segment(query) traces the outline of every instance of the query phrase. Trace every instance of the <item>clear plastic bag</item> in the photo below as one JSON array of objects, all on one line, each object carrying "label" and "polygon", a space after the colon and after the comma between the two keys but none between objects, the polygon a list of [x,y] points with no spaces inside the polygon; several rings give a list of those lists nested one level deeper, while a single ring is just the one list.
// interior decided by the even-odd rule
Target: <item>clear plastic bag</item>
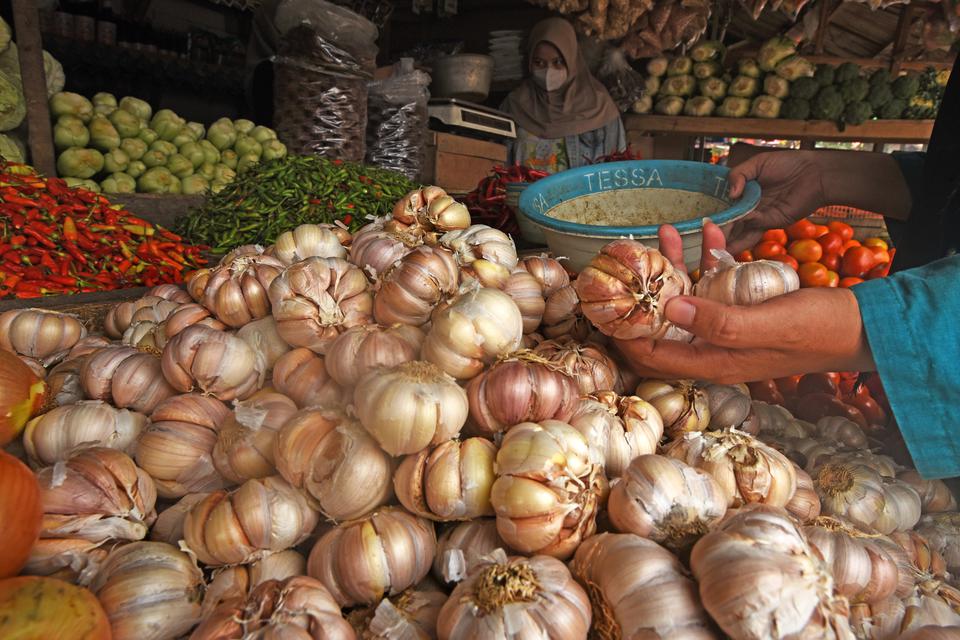
[{"label": "clear plastic bag", "polygon": [[277,8],[274,21],[277,28],[284,39],[293,28],[305,26],[315,33],[318,38],[329,43],[334,43],[352,57],[363,67],[371,71],[375,66],[377,51],[376,42],[378,35],[377,27],[364,17],[344,7],[338,6],[325,0],[282,0]]},{"label": "clear plastic bag", "polygon": [[419,178],[423,167],[429,114],[428,109],[430,76],[424,72],[415,70],[411,59],[401,60],[399,73],[391,78],[370,83],[369,88],[366,145],[366,163],[398,172],[415,181]]}]

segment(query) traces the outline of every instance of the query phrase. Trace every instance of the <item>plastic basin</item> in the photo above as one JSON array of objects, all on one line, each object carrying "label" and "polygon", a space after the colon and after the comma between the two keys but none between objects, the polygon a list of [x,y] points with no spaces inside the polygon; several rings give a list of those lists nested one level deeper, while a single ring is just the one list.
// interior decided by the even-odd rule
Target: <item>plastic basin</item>
[{"label": "plastic basin", "polygon": [[603,246],[617,238],[631,237],[649,246],[657,247],[657,230],[661,224],[669,223],[675,226],[683,238],[685,263],[691,268],[699,263],[702,243],[702,222],[705,217],[720,225],[728,225],[750,213],[760,200],[760,187],[755,181],[748,182],[741,198],[735,201],[728,196],[729,168],[705,163],[664,160],[638,160],[586,166],[562,172],[534,183],[524,190],[519,201],[520,211],[529,223],[540,228],[551,251],[557,256],[566,257],[574,269],[581,270]]},{"label": "plastic basin", "polygon": [[522,237],[528,242],[539,245],[546,245],[546,238],[542,229],[534,223],[520,210],[519,203],[520,198],[525,190],[529,187],[531,183],[514,182],[506,184],[506,203],[513,211]]}]

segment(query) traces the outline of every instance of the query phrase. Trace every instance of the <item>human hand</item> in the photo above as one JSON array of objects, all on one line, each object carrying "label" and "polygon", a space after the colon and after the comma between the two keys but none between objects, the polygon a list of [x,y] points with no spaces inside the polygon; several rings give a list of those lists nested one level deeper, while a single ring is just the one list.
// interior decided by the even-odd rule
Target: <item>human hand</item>
[{"label": "human hand", "polygon": [[[687,269],[683,257],[683,248],[681,234],[671,225],[662,225],[658,230],[659,251],[679,270],[687,274]],[[703,235],[700,268],[702,274],[716,265],[717,260],[713,255],[713,249],[722,250],[726,248],[726,239],[721,228],[705,218],[703,228]]]}]

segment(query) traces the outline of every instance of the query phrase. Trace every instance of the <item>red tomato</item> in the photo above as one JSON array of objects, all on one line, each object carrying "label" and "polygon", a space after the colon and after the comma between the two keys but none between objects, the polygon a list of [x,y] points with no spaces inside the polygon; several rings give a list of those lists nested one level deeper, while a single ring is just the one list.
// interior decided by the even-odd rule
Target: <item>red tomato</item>
[{"label": "red tomato", "polygon": [[748,249],[743,251],[736,255],[735,259],[739,262],[750,262],[754,261],[754,257],[752,251]]},{"label": "red tomato", "polygon": [[839,285],[840,277],[837,272],[832,270],[828,270],[827,274],[828,278],[826,286],[832,288],[837,288]]},{"label": "red tomato", "polygon": [[872,251],[868,248],[860,246],[861,247],[852,247],[846,251],[843,257],[841,268],[841,273],[845,276],[862,277],[870,270],[878,264]]},{"label": "red tomato", "polygon": [[754,247],[753,254],[758,259],[773,259],[778,256],[786,255],[787,252],[785,247],[781,244],[770,241],[763,241]]},{"label": "red tomato", "polygon": [[773,260],[782,262],[792,267],[795,271],[798,270],[800,265],[796,259],[789,255],[784,255],[780,256],[774,256]]},{"label": "red tomato", "polygon": [[835,396],[839,396],[838,378],[833,377],[831,373],[813,373],[804,375],[799,378],[796,390],[796,395],[803,396],[814,393],[825,393]]},{"label": "red tomato", "polygon": [[825,266],[831,271],[839,271],[840,266],[842,258],[839,254],[830,254],[822,257],[819,262]]},{"label": "red tomato", "polygon": [[790,240],[811,239],[816,238],[817,232],[817,226],[807,219],[803,219],[787,227],[786,232]]},{"label": "red tomato", "polygon": [[854,235],[854,229],[848,224],[838,221],[830,221],[827,226],[830,231],[839,235],[845,241],[852,240]]},{"label": "red tomato", "polygon": [[840,279],[839,287],[845,288],[849,288],[864,282],[864,279],[857,277],[845,277]]},{"label": "red tomato", "polygon": [[788,254],[794,257],[798,262],[802,263],[817,262],[823,256],[823,250],[820,244],[816,240],[810,239],[798,240],[791,243],[788,248]]},{"label": "red tomato", "polygon": [[891,258],[888,250],[871,247],[865,247],[872,251],[877,264],[886,264],[890,262]]},{"label": "red tomato", "polygon": [[817,230],[816,235],[817,238],[821,237],[825,235],[830,232],[829,228],[825,225],[815,225]]},{"label": "red tomato", "polygon": [[825,255],[838,254],[842,251],[844,242],[843,238],[834,232],[828,232],[828,233],[817,238],[817,241],[822,248]]},{"label": "red tomato", "polygon": [[827,286],[829,270],[822,264],[815,262],[810,262],[800,266],[798,270],[799,279],[801,287],[816,287]]},{"label": "red tomato", "polygon": [[862,385],[855,393],[844,398],[845,402],[857,408],[863,414],[870,424],[885,425],[887,421],[886,413],[876,400],[870,394],[869,390],[866,385]]},{"label": "red tomato", "polygon": [[776,242],[783,245],[786,245],[788,240],[787,233],[784,229],[780,228],[776,229],[771,229],[764,232],[762,239],[764,241],[769,241]]},{"label": "red tomato", "polygon": [[783,396],[788,397],[793,397],[797,395],[799,382],[802,377],[800,374],[783,378],[779,378],[775,379],[777,387]]},{"label": "red tomato", "polygon": [[760,381],[747,383],[752,399],[757,400],[771,404],[778,404],[782,405],[785,401],[784,397],[776,384],[773,380]]},{"label": "red tomato", "polygon": [[857,247],[862,246],[860,242],[856,240],[849,240],[845,241],[842,249],[841,254],[843,254],[849,249],[853,247]]},{"label": "red tomato", "polygon": [[863,246],[885,250],[889,249],[888,243],[881,238],[877,237],[872,237],[865,239],[862,243]]}]

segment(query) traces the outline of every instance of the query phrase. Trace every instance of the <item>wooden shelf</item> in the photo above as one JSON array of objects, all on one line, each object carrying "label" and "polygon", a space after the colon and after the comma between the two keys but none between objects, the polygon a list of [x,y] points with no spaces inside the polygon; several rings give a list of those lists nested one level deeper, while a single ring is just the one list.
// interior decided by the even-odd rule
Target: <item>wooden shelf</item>
[{"label": "wooden shelf", "polygon": [[927,143],[933,128],[933,120],[872,120],[860,125],[849,125],[841,132],[836,123],[829,121],[813,121],[772,119],[670,116],[629,114],[624,116],[624,124],[628,131],[656,134],[673,134],[689,136],[712,136],[819,141],[853,141],[899,143]]}]

